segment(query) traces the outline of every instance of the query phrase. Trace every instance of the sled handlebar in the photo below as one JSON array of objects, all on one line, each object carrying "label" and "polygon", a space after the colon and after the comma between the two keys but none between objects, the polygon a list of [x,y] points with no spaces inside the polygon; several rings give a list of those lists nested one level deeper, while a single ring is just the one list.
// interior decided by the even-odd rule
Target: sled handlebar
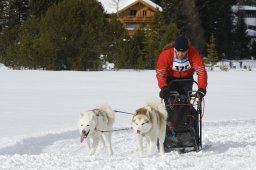
[{"label": "sled handlebar", "polygon": [[188,78],[186,79],[175,79],[168,83],[167,85],[169,88],[172,84],[180,82],[190,82],[195,83],[198,87],[198,83],[193,79]]},{"label": "sled handlebar", "polygon": [[[193,86],[193,84],[194,82],[197,86],[198,88],[198,83],[192,78],[189,78],[185,79],[178,79],[170,80],[172,81],[167,84],[170,89],[171,85],[176,84],[174,83],[185,82],[191,82]],[[187,96],[186,97],[190,99],[194,98],[195,99],[197,95],[197,91],[191,90],[187,92]],[[178,97],[180,96],[179,92],[175,91],[171,91],[169,94],[169,96]]]}]

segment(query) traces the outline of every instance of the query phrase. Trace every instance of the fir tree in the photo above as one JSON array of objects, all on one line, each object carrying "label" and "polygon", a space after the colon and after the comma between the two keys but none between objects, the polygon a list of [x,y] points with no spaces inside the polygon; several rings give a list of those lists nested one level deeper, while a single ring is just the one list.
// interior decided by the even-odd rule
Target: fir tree
[{"label": "fir tree", "polygon": [[125,29],[124,30],[124,25],[119,21],[116,15],[111,15],[108,19],[106,33],[104,39],[103,52],[105,58],[103,58],[107,61],[115,63],[116,68],[121,68],[123,65],[121,61],[122,59],[127,57],[124,51],[128,49],[125,48],[125,44],[129,44],[130,42],[130,38],[127,33]]},{"label": "fir tree", "polygon": [[232,25],[233,19],[233,11],[231,10],[231,6],[235,4],[235,0],[224,0],[226,1],[218,0],[213,1],[209,0],[196,0],[197,11],[199,12],[199,16],[204,32],[204,36],[207,42],[208,41],[209,41],[211,34],[212,33],[214,33],[216,40],[216,48],[219,56],[222,56],[222,58],[231,59],[233,56],[232,51],[234,50],[232,44],[233,33],[231,32],[234,30],[234,26]]},{"label": "fir tree", "polygon": [[218,55],[216,49],[216,40],[213,33],[212,33],[210,37],[209,44],[207,46],[207,58],[211,65],[211,70],[213,70],[213,66],[218,62]]},{"label": "fir tree", "polygon": [[[40,20],[32,19],[18,28],[22,31],[16,33],[11,30],[7,32],[14,33],[12,36],[8,34],[4,35],[0,40],[0,49],[3,49],[1,57],[5,62],[9,61],[8,65],[19,68],[21,67],[32,68],[34,69],[39,68],[54,70],[72,69],[75,70],[100,70],[101,68],[100,57],[102,49],[102,45],[104,45],[107,26],[107,22],[101,5],[96,0],[84,0],[80,1],[74,0],[65,0],[55,5],[51,6],[44,16],[41,17]],[[10,45],[5,45],[3,40],[7,38],[12,40]]]},{"label": "fir tree", "polygon": [[171,23],[167,24],[163,14],[159,12],[155,15],[153,22],[150,26],[150,29],[147,29],[145,36],[144,47],[143,51],[144,59],[146,68],[150,69],[154,69],[156,65],[157,60],[160,53],[164,48],[166,45],[175,40],[175,39],[179,33],[179,29],[177,27],[175,23]]},{"label": "fir tree", "polygon": [[[53,53],[48,57],[52,57],[49,69],[59,69],[92,70],[96,70],[100,69],[100,59],[101,43],[103,40],[105,27],[106,25],[106,19],[105,19],[102,6],[95,0],[84,0],[80,1],[74,0],[64,0],[56,5],[51,7],[46,13],[42,21],[41,38],[39,38],[43,41],[48,41],[48,43],[44,43]],[[51,46],[46,45],[51,43]]]}]

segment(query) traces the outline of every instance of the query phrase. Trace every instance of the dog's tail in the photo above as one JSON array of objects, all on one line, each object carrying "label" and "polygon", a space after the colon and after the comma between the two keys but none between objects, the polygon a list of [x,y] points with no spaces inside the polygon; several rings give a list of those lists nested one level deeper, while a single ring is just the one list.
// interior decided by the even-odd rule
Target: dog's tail
[{"label": "dog's tail", "polygon": [[112,129],[115,119],[115,114],[112,109],[108,104],[101,104],[103,105],[99,105],[97,108],[106,112],[108,119],[108,127],[110,127]]},{"label": "dog's tail", "polygon": [[148,106],[157,111],[162,115],[160,116],[164,116],[162,117],[166,120],[168,116],[168,114],[164,104],[158,101],[154,100],[151,100],[147,102],[146,105],[147,106]]}]

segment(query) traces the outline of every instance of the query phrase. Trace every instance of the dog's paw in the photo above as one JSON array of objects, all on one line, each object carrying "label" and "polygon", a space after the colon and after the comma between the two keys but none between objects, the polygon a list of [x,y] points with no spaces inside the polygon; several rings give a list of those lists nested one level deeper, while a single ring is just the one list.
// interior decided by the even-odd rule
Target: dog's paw
[{"label": "dog's paw", "polygon": [[165,153],[163,144],[160,144],[159,148],[160,146],[159,151],[160,155],[164,155]]},{"label": "dog's paw", "polygon": [[108,148],[107,151],[109,155],[113,155],[113,151],[112,148]]},{"label": "dog's paw", "polygon": [[94,155],[96,150],[94,149],[90,149],[89,154],[90,156]]},{"label": "dog's paw", "polygon": [[153,154],[151,153],[147,153],[147,157],[152,157]]},{"label": "dog's paw", "polygon": [[142,151],[138,151],[137,153],[140,158],[142,158],[144,156]]},{"label": "dog's paw", "polygon": [[152,157],[153,153],[152,149],[150,147],[147,151],[147,157]]}]

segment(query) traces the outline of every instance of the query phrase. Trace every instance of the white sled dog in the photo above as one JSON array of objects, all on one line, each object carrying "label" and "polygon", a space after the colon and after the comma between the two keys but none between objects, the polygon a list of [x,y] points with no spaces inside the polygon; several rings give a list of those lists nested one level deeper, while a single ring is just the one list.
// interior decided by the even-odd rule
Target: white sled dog
[{"label": "white sled dog", "polygon": [[95,152],[99,144],[99,141],[102,141],[103,145],[107,148],[108,155],[112,155],[113,153],[111,141],[111,137],[112,133],[111,133],[113,125],[115,119],[115,115],[113,111],[110,107],[109,105],[101,105],[92,110],[86,111],[81,113],[81,116],[78,122],[78,126],[80,131],[81,136],[80,141],[81,143],[85,141],[86,145],[88,149],[88,154],[91,155],[95,154]]},{"label": "white sled dog", "polygon": [[161,103],[156,101],[150,101],[143,107],[138,109],[135,113],[132,120],[132,126],[137,138],[139,153],[141,157],[143,154],[143,137],[145,137],[147,142],[148,147],[147,152],[148,156],[152,156],[153,150],[154,147],[157,146],[157,138],[159,141],[160,151],[159,149],[160,154],[164,154],[164,148],[163,144],[165,139],[166,131],[166,123],[167,115],[168,115],[166,110],[164,104]]}]

